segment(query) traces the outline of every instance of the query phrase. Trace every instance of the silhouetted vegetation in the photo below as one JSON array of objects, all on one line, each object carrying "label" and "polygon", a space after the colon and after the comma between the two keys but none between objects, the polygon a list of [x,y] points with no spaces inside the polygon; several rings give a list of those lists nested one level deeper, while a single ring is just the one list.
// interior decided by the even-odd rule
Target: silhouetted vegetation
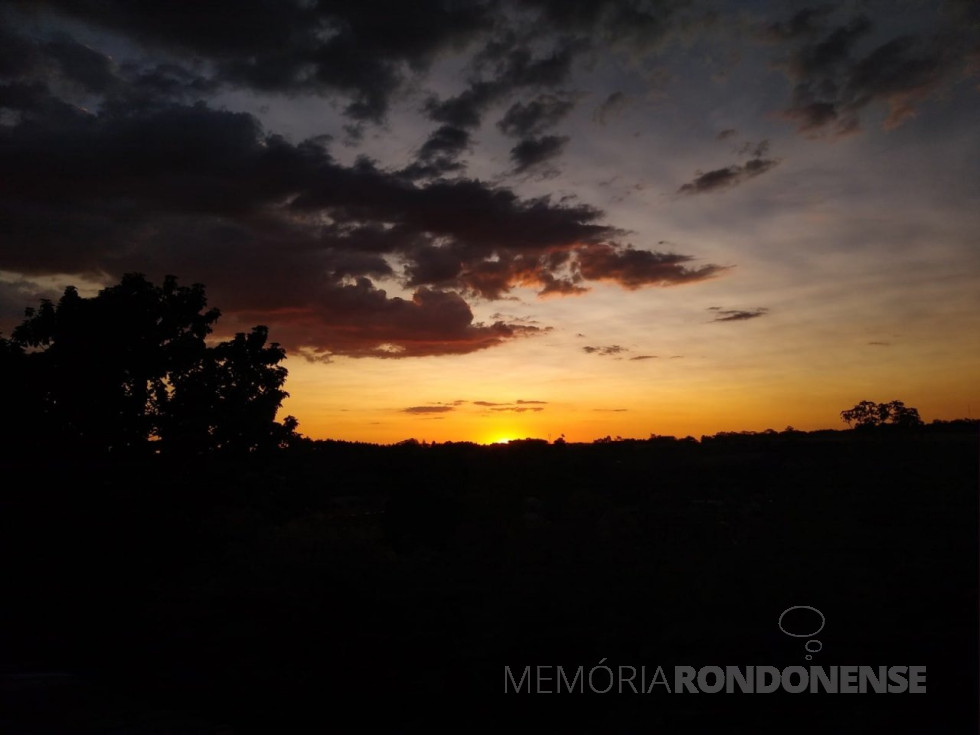
[{"label": "silhouetted vegetation", "polygon": [[850,426],[860,429],[872,429],[886,426],[890,426],[907,429],[921,426],[922,422],[917,409],[905,406],[903,402],[895,400],[888,403],[876,403],[869,401],[862,401],[850,409],[841,412],[841,419]]},{"label": "silhouetted vegetation", "polygon": [[[283,393],[282,351],[261,328],[211,346],[205,340],[217,318],[200,287],[154,286],[138,275],[89,300],[68,289],[61,301],[35,309],[2,350],[6,430],[21,452],[7,452],[0,513],[4,590],[0,636],[0,731],[25,733],[493,732],[784,732],[903,732],[976,732],[978,421],[908,422],[903,431],[725,432],[708,437],[603,438],[589,444],[529,439],[494,446],[407,441],[391,446],[290,437],[296,424],[273,421]],[[927,695],[851,695],[503,694],[504,666],[608,666],[805,665],[803,641],[783,635],[776,624],[782,610],[810,604],[827,616],[813,665],[927,665]]]},{"label": "silhouetted vegetation", "polygon": [[221,312],[208,308],[203,285],[183,287],[170,275],[157,287],[138,274],[127,274],[119,284],[101,290],[96,297],[84,298],[71,286],[56,304],[44,300],[38,308],[30,308],[10,339],[0,339],[0,366],[3,376],[4,448],[22,451],[41,447],[48,453],[72,452],[84,456],[154,452],[197,454],[216,451],[243,453],[282,445],[295,435],[296,421],[291,416],[279,425],[274,418],[287,393],[282,389],[287,371],[279,365],[286,353],[276,342],[267,346],[268,332],[263,325],[212,346],[206,342]]}]

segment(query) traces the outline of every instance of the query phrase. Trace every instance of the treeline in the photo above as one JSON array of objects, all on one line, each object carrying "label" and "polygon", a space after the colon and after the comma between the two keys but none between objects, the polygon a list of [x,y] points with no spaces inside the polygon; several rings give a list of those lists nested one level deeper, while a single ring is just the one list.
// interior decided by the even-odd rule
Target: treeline
[{"label": "treeline", "polygon": [[[708,732],[741,722],[745,731],[774,733],[776,722],[802,732],[833,732],[840,722],[870,723],[889,732],[976,731],[977,567],[976,421],[917,432],[718,435],[709,441],[633,440],[558,445],[538,442],[485,446],[465,443],[380,445],[308,440],[268,454],[208,454],[205,461],[175,462],[156,454],[135,462],[51,463],[3,489],[0,544],[7,598],[0,634],[0,731],[73,733],[140,730],[136,719],[163,710],[173,719],[154,731],[259,733],[297,731],[312,724],[329,731],[431,732],[433,713],[451,702],[472,715],[474,731],[503,731],[519,723],[545,732]],[[503,695],[504,666],[609,666],[804,665],[803,640],[787,637],[776,626],[781,610],[800,604],[816,606],[828,617],[815,665],[928,665],[927,696],[808,698],[590,696],[572,698]],[[34,675],[52,671],[66,674],[56,689]],[[364,709],[365,694],[388,706]]]},{"label": "treeline", "polygon": [[344,447],[351,449],[378,446],[399,447],[403,449],[426,448],[481,448],[489,452],[516,451],[550,446],[556,448],[595,445],[639,445],[669,447],[681,447],[730,442],[744,443],[793,440],[802,441],[815,441],[863,439],[871,437],[906,436],[923,436],[972,433],[980,432],[980,419],[961,418],[952,420],[935,420],[931,422],[905,425],[884,423],[839,430],[823,429],[808,431],[798,430],[790,426],[781,431],[770,429],[759,431],[725,431],[699,437],[651,434],[647,439],[607,435],[588,442],[569,442],[564,437],[551,441],[540,438],[525,438],[489,445],[468,441],[421,441],[411,438],[389,445],[377,445],[372,443],[331,439],[315,440],[303,437],[296,440],[292,446],[335,450]]}]

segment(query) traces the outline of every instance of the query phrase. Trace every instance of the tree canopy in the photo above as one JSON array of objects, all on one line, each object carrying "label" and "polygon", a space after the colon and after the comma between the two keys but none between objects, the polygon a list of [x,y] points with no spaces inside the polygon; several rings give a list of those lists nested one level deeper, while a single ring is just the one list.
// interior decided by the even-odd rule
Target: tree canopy
[{"label": "tree canopy", "polygon": [[74,287],[67,287],[57,304],[44,299],[38,308],[26,308],[25,319],[7,340],[0,337],[0,362],[3,368],[2,394],[8,409],[2,426],[8,446],[29,442],[93,453],[153,451],[197,454],[216,451],[247,452],[280,445],[293,436],[298,422],[289,416],[280,425],[274,419],[287,393],[282,389],[287,372],[280,364],[286,353],[277,343],[267,344],[268,328],[260,325],[225,342],[210,344],[206,341],[221,313],[208,307],[203,285],[179,286],[174,276],[167,276],[161,286],[154,285],[141,274],[132,273],[90,298],[82,298]]},{"label": "tree canopy", "polygon": [[854,428],[863,429],[873,428],[887,425],[908,428],[919,426],[923,424],[917,409],[910,407],[906,407],[902,401],[894,400],[888,403],[877,403],[869,401],[862,401],[850,409],[841,412],[841,417],[843,421]]}]

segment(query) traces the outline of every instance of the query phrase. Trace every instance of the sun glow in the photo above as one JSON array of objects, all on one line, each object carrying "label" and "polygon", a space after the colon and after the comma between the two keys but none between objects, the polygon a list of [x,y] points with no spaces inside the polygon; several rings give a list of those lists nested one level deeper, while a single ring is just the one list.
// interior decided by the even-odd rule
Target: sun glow
[{"label": "sun glow", "polygon": [[507,444],[519,437],[519,432],[511,432],[497,431],[485,437],[481,443],[487,445],[500,445]]}]

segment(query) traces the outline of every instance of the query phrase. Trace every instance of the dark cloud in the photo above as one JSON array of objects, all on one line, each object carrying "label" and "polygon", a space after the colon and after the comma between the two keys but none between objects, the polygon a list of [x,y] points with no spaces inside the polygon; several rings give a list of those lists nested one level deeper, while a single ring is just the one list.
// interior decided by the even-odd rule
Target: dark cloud
[{"label": "dark cloud", "polygon": [[511,149],[510,156],[515,165],[516,172],[522,172],[545,163],[550,160],[560,155],[569,141],[568,136],[558,136],[551,135],[538,138],[529,138],[521,141]]},{"label": "dark cloud", "polygon": [[426,111],[431,119],[438,122],[460,128],[474,128],[480,125],[483,114],[489,106],[495,102],[502,94],[501,85],[495,83],[479,81],[459,95],[445,100],[430,98],[426,104]]},{"label": "dark cloud", "polygon": [[521,5],[539,12],[538,21],[569,35],[586,35],[610,49],[628,52],[650,51],[658,47],[673,29],[677,13],[690,4],[684,1],[666,0],[662,2],[650,3],[643,0],[526,0]]},{"label": "dark cloud", "polygon": [[214,0],[196,4],[160,3],[155,0],[22,0],[13,4],[35,9],[44,8],[126,34],[144,44],[208,61],[220,83],[273,92],[341,92],[352,99],[346,110],[354,119],[379,120],[385,115],[391,95],[400,87],[407,73],[425,69],[442,52],[489,31],[493,24],[488,7],[479,3],[446,3],[439,0],[419,0],[410,4],[376,0],[354,3],[327,0],[316,3],[271,3],[260,0]]},{"label": "dark cloud", "polygon": [[728,268],[710,264],[698,267],[685,265],[694,259],[690,256],[641,250],[630,247],[620,248],[603,243],[580,249],[577,253],[580,272],[588,280],[612,281],[628,289],[634,289],[652,285],[665,286],[696,282],[718,276]]},{"label": "dark cloud", "polygon": [[769,146],[768,141],[763,141],[753,148],[751,143],[746,143],[740,152],[744,154],[751,152],[752,157],[743,164],[734,164],[726,167],[705,172],[699,172],[693,180],[681,186],[677,192],[681,194],[699,194],[726,190],[769,171],[780,163],[780,159],[766,158]]},{"label": "dark cloud", "polygon": [[716,139],[720,140],[724,140],[728,139],[737,135],[737,130],[731,128],[720,131],[716,136]]},{"label": "dark cloud", "polygon": [[652,359],[656,359],[659,357],[656,355],[639,355],[628,358],[631,360],[636,361],[642,361]]},{"label": "dark cloud", "polygon": [[[619,3],[599,3],[600,11],[584,17],[546,3],[513,3],[511,23],[485,3],[421,0],[408,6],[384,0],[351,3],[334,0],[271,4],[262,0],[220,0],[193,8],[147,0],[43,0],[39,2],[15,1],[11,4],[34,11],[50,11],[122,33],[146,47],[208,62],[216,83],[292,94],[298,92],[345,93],[353,98],[348,111],[357,118],[379,120],[387,109],[389,98],[411,74],[425,70],[438,55],[477,42],[484,44],[475,70],[486,79],[476,79],[472,88],[434,114],[434,119],[459,127],[475,126],[485,105],[523,87],[551,87],[565,81],[575,58],[588,50],[591,40],[622,24],[623,13],[608,12]],[[80,74],[95,70],[93,57],[77,44],[57,49],[60,57]],[[670,15],[668,7],[651,12],[634,12],[632,20],[647,17],[661,25]],[[536,15],[533,25],[525,23],[521,13]],[[25,56],[9,46],[9,56]]]},{"label": "dark cloud", "polygon": [[195,101],[217,89],[215,83],[176,63],[137,63],[129,60],[118,66],[109,56],[62,33],[46,37],[37,37],[19,33],[12,28],[0,29],[0,79],[5,82],[0,98],[4,107],[17,110],[27,119],[41,119],[50,124],[60,113],[65,122],[81,115],[92,115],[83,106],[97,100],[102,111],[129,114],[141,110],[181,102]]},{"label": "dark cloud", "polygon": [[860,118],[866,108],[879,101],[888,109],[883,125],[887,129],[894,128],[913,115],[923,102],[939,93],[962,74],[980,74],[980,68],[970,62],[980,47],[975,23],[955,22],[955,12],[945,17],[940,13],[929,32],[899,36],[873,46],[866,53],[859,46],[872,38],[873,24],[867,16],[859,15],[843,24],[817,32],[817,23],[825,14],[807,16],[805,33],[783,33],[783,40],[804,39],[781,64],[794,84],[791,104],[782,113],[798,125],[798,130],[809,135],[847,135],[860,129]]},{"label": "dark cloud", "polygon": [[434,406],[415,406],[402,409],[402,412],[414,414],[425,414],[442,413],[452,411],[453,407],[449,406],[438,405]]},{"label": "dark cloud", "polygon": [[748,155],[756,159],[764,158],[768,154],[770,147],[769,140],[763,140],[757,144],[747,141],[743,143],[738,152],[741,155]]},{"label": "dark cloud", "polygon": [[78,42],[66,35],[60,34],[46,38],[38,38],[18,33],[10,28],[0,28],[0,75],[9,78],[18,78],[26,82],[42,82],[63,87],[68,91],[102,93],[109,91],[116,84],[117,72],[112,61],[108,56]]},{"label": "dark cloud", "polygon": [[[505,186],[462,177],[462,159],[487,109],[522,96],[501,118],[501,129],[520,137],[513,160],[521,172],[543,165],[561,151],[568,139],[544,134],[570,112],[573,97],[555,92],[601,38],[613,45],[654,45],[666,32],[672,10],[647,11],[638,3],[564,4],[528,1],[492,18],[489,4],[427,0],[408,5],[370,0],[355,5],[332,0],[275,4],[221,0],[193,7],[139,0],[51,0],[9,4],[15,23],[0,29],[0,243],[0,270],[29,276],[56,273],[84,275],[105,281],[136,270],[158,280],[168,273],[207,285],[210,300],[225,311],[224,325],[268,324],[288,350],[319,360],[336,355],[389,358],[468,353],[548,330],[516,319],[476,322],[467,298],[503,299],[515,287],[535,288],[541,296],[583,294],[591,281],[610,281],[627,288],[695,282],[721,273],[720,266],[691,267],[692,256],[632,249],[596,207],[552,197],[523,198]],[[348,140],[364,136],[365,121],[382,121],[391,98],[444,51],[477,49],[465,90],[452,98],[430,100],[424,111],[437,125],[408,167],[393,171],[365,157],[343,164],[332,155],[326,135],[295,143],[265,130],[253,115],[208,106],[213,94],[238,87],[272,93],[341,94],[349,115]],[[99,39],[99,28],[113,30],[112,43],[128,48],[119,61],[66,35],[46,35],[37,29],[86,25],[86,39]],[[72,22],[49,22],[48,12],[68,16]],[[647,40],[626,29],[646,28]]]},{"label": "dark cloud", "polygon": [[419,157],[425,160],[442,157],[456,157],[470,145],[470,134],[463,129],[445,125],[434,132],[421,148]]},{"label": "dark cloud", "polygon": [[[541,33],[535,43],[522,32],[509,31],[503,35],[495,38],[475,57],[475,65],[481,73],[493,81],[487,82],[494,90],[495,97],[499,99],[522,88],[555,88],[569,78],[575,59],[588,50],[590,44],[588,38],[557,34],[547,41]],[[543,44],[551,47],[538,54],[536,48]],[[541,29],[551,31],[546,25]]]},{"label": "dark cloud", "polygon": [[[145,49],[193,60],[208,71],[210,83],[226,88],[245,88],[266,93],[340,95],[347,97],[346,113],[356,121],[382,122],[395,95],[415,85],[436,59],[464,49],[477,49],[471,68],[470,87],[455,98],[432,104],[431,113],[435,121],[459,128],[475,128],[488,107],[523,89],[552,89],[566,81],[575,62],[598,50],[626,53],[648,52],[661,44],[674,28],[676,12],[687,4],[684,0],[649,3],[638,0],[600,0],[568,3],[549,0],[506,0],[502,4],[475,0],[419,0],[415,2],[323,0],[272,3],[267,0],[211,0],[206,3],[161,3],[157,0],[10,0],[9,5],[39,16],[50,13],[120,34]],[[100,84],[96,61],[78,47],[56,50],[87,84]]]},{"label": "dark cloud", "polygon": [[498,345],[518,337],[541,333],[541,328],[497,322],[490,324],[474,323],[472,310],[457,293],[424,289],[417,290],[411,300],[389,296],[362,277],[354,284],[338,286],[320,291],[309,306],[291,313],[279,315],[280,342],[314,348],[306,355],[314,359],[340,354],[355,357],[401,358],[429,355],[464,354]]},{"label": "dark cloud", "polygon": [[520,399],[515,402],[519,405],[545,405],[549,402],[546,401],[532,400],[520,400]]},{"label": "dark cloud", "polygon": [[629,107],[629,99],[622,91],[616,91],[609,95],[595,111],[593,117],[596,122],[604,126],[612,119],[622,114]]},{"label": "dark cloud", "polygon": [[513,412],[517,413],[532,412],[540,412],[544,410],[544,408],[540,406],[535,406],[531,407],[525,406],[519,406],[517,407],[495,407],[490,409],[491,411],[502,412]]},{"label": "dark cloud", "polygon": [[859,39],[871,32],[873,24],[867,15],[857,15],[846,24],[836,27],[815,43],[806,44],[799,48],[790,61],[791,69],[794,73],[804,77],[834,72],[851,59],[852,52]]},{"label": "dark cloud", "polygon": [[663,286],[699,281],[719,274],[726,269],[713,265],[691,268],[685,265],[692,257],[670,253],[654,253],[621,246],[613,242],[600,242],[590,245],[555,242],[546,247],[522,243],[515,238],[529,233],[513,232],[510,248],[493,250],[494,258],[474,257],[476,253],[486,253],[482,249],[461,247],[431,251],[420,267],[412,267],[412,284],[428,283],[422,279],[423,272],[430,275],[435,283],[459,285],[468,291],[489,299],[500,299],[513,288],[519,286],[537,288],[540,296],[580,294],[588,290],[585,281],[611,281],[629,289],[655,285]]},{"label": "dark cloud", "polygon": [[630,409],[622,408],[616,408],[612,409],[606,408],[596,408],[592,411],[599,412],[628,412]]},{"label": "dark cloud", "polygon": [[[353,167],[340,166],[315,142],[295,146],[263,134],[251,116],[199,108],[176,107],[137,118],[81,118],[71,130],[22,125],[0,129],[0,159],[8,176],[0,208],[10,226],[0,250],[0,267],[23,272],[119,272],[134,268],[193,274],[226,309],[268,317],[255,309],[276,309],[275,320],[287,331],[280,341],[291,347],[309,346],[332,353],[389,357],[468,352],[541,330],[525,325],[475,325],[470,309],[458,294],[419,287],[411,299],[390,298],[365,278],[390,276],[392,271],[380,253],[416,254],[433,232],[474,251],[472,258],[490,257],[485,238],[506,240],[507,218],[514,215],[515,247],[544,248],[570,239],[601,237],[606,228],[581,222],[599,217],[595,210],[557,207],[545,201],[523,202],[510,192],[470,181],[425,188],[411,186],[363,161]],[[486,220],[469,214],[462,202],[482,202]],[[335,221],[326,227],[305,218],[325,214]],[[187,155],[175,162],[174,149]]]},{"label": "dark cloud", "polygon": [[526,104],[518,102],[511,106],[497,125],[500,130],[510,136],[524,138],[540,135],[553,127],[565,117],[575,106],[573,101],[548,94],[539,96]]},{"label": "dark cloud", "polygon": [[875,346],[884,347],[891,346],[891,342],[875,341],[871,341],[867,343],[870,346]]},{"label": "dark cloud", "polygon": [[[509,15],[498,15],[494,32],[486,35],[482,46],[472,59],[470,85],[458,95],[444,99],[431,97],[424,108],[433,121],[461,128],[477,128],[490,108],[524,90],[554,90],[568,80],[576,61],[586,58],[597,50],[630,52],[649,51],[659,45],[672,29],[676,10],[686,3],[670,1],[650,6],[637,0],[601,0],[565,3],[548,0],[523,0],[509,4]],[[543,135],[573,108],[572,101],[547,92],[526,103],[515,102],[500,121],[501,130],[511,136],[523,138],[527,146],[512,155],[521,170],[541,159]],[[606,100],[601,118],[620,112],[627,99],[620,93]],[[549,159],[556,151],[555,140],[549,140]],[[538,151],[531,150],[530,140],[538,141]]]},{"label": "dark cloud", "polygon": [[40,300],[45,299],[55,301],[62,295],[63,290],[42,286],[29,280],[21,278],[16,278],[12,280],[0,280],[0,334],[5,332],[9,335],[13,328],[25,318],[25,308],[29,306],[36,306]]},{"label": "dark cloud", "polygon": [[757,36],[763,40],[774,42],[791,40],[803,37],[811,37],[820,31],[828,15],[834,11],[833,5],[803,8],[786,21],[774,22],[764,24],[757,29]]},{"label": "dark cloud", "polygon": [[471,146],[471,135],[466,129],[449,125],[443,125],[431,134],[419,150],[416,161],[400,172],[403,177],[411,179],[440,177],[450,173],[460,172],[466,167],[457,159]]},{"label": "dark cloud", "polygon": [[57,62],[62,77],[81,86],[84,90],[97,93],[103,93],[113,86],[116,80],[113,64],[109,57],[64,35],[60,35],[44,44],[44,51]]},{"label": "dark cloud", "polygon": [[590,290],[588,287],[580,285],[582,279],[579,274],[575,274],[568,278],[558,278],[547,272],[538,275],[541,290],[539,292],[539,296],[543,297],[555,295],[560,296],[571,296],[585,293]]},{"label": "dark cloud", "polygon": [[[117,273],[130,269],[187,274],[208,284],[213,296],[228,310],[287,309],[290,320],[322,299],[338,301],[351,319],[355,304],[378,317],[380,299],[396,314],[430,313],[433,288],[461,288],[494,299],[519,285],[538,287],[543,295],[581,293],[583,280],[616,280],[627,287],[699,279],[716,267],[690,271],[680,265],[689,256],[657,255],[620,247],[610,240],[618,231],[598,222],[602,212],[584,205],[556,204],[547,199],[521,200],[510,190],[471,180],[439,181],[420,187],[363,159],[348,167],[334,161],[320,140],[294,145],[265,133],[250,115],[176,105],[125,116],[72,114],[50,109],[48,96],[25,94],[22,103],[35,114],[34,123],[0,129],[0,159],[7,174],[2,209],[9,229],[0,250],[0,267],[22,272]],[[460,352],[533,331],[530,327],[499,323],[492,328],[471,328],[462,339],[458,327],[449,344],[421,343],[386,356],[417,354],[421,344]],[[385,257],[404,261],[407,287],[419,289],[416,300],[388,299],[363,279],[396,276]],[[349,354],[374,354],[355,339],[340,340],[341,330],[324,330],[318,340],[307,315],[308,345]],[[321,342],[329,331],[332,347]]]},{"label": "dark cloud", "polygon": [[[552,50],[538,56],[530,50],[525,39],[510,34],[503,39],[492,40],[474,60],[478,75],[462,93],[446,99],[430,98],[424,108],[431,120],[461,128],[475,128],[481,124],[483,116],[490,107],[522,89],[552,88],[564,82],[570,74],[572,62],[585,48],[584,42],[560,38]],[[515,111],[516,125],[527,124],[535,125],[531,117],[538,115],[538,123],[554,124],[572,108],[564,109],[562,101],[549,95],[540,95],[525,108]]]},{"label": "dark cloud", "polygon": [[723,309],[719,307],[710,307],[709,310],[715,312],[715,318],[711,321],[718,322],[722,322],[743,321],[759,317],[768,313],[768,308],[758,308],[746,310]]},{"label": "dark cloud", "polygon": [[585,346],[581,349],[589,354],[596,354],[605,356],[616,355],[628,351],[628,349],[619,345],[612,345],[608,346]]}]

